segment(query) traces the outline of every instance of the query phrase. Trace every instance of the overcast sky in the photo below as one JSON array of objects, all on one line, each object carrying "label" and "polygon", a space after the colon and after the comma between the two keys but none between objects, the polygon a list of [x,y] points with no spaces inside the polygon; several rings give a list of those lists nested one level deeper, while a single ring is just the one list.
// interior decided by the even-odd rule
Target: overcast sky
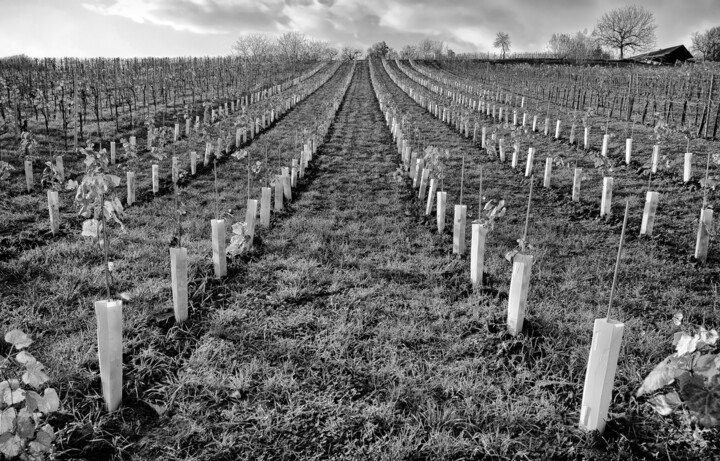
[{"label": "overcast sky", "polygon": [[[543,51],[552,33],[571,33],[584,29],[591,31],[603,12],[629,3],[616,0],[392,0],[13,0],[0,0],[0,56],[24,53],[31,56],[128,57],[139,56],[195,56],[228,54],[234,40],[243,32],[281,33],[292,30],[342,46],[349,45],[365,49],[374,42],[384,40],[396,50],[427,37],[443,40],[456,52],[493,51],[492,42],[496,32],[503,31],[510,35],[513,51]],[[657,48],[679,44],[690,46],[690,33],[720,25],[720,0],[642,0],[634,3],[645,6],[655,14],[657,26]]]}]

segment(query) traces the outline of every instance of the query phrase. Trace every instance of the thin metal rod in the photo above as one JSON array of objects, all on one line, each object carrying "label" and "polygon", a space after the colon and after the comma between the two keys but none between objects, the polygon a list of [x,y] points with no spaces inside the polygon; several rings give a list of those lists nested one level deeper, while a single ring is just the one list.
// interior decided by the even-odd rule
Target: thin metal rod
[{"label": "thin metal rod", "polygon": [[610,317],[610,313],[612,306],[618,275],[621,256],[624,240],[628,215],[629,205],[629,200],[626,200],[626,206],[622,229],[620,239],[617,256],[613,280],[610,295],[607,313],[606,317],[609,321]]},{"label": "thin metal rod", "polygon": [[462,205],[463,190],[464,184],[464,173],[465,157],[465,153],[463,152],[462,162],[461,173],[461,181],[460,200],[460,205]]},{"label": "thin metal rod", "polygon": [[482,189],[483,183],[483,169],[484,168],[480,167],[480,174],[479,195],[479,205],[478,218],[480,218],[480,216],[483,210],[483,206],[482,201],[483,197],[482,192],[483,194],[483,187]]},{"label": "thin metal rod", "polygon": [[522,242],[526,242],[529,220],[531,205],[532,194],[534,182],[534,175],[532,175],[531,178],[527,209],[526,214],[526,218],[523,235]]}]

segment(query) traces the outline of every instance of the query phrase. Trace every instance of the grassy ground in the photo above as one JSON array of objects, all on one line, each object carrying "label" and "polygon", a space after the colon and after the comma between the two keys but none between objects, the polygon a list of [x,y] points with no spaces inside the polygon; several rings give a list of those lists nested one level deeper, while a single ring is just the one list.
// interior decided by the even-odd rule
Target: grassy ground
[{"label": "grassy ground", "polygon": [[[169,281],[168,248],[176,243],[173,196],[167,193],[141,202],[127,210],[127,234],[112,233],[110,259],[114,264],[114,296],[126,291],[132,299],[124,304],[124,402],[122,411],[109,415],[104,412],[98,370],[93,302],[105,297],[101,250],[91,240],[79,238],[77,229],[60,241],[30,249],[0,263],[0,282],[3,294],[0,306],[2,329],[22,328],[37,340],[32,349],[45,365],[62,401],[61,411],[51,417],[50,422],[59,432],[57,448],[59,457],[69,459],[103,459],[125,456],[138,438],[156,424],[161,407],[172,402],[168,388],[178,382],[175,372],[192,351],[207,325],[203,321],[214,308],[225,304],[230,289],[225,282],[213,279],[209,222],[215,215],[213,169],[206,168],[189,184],[183,184],[182,197],[187,213],[183,223],[183,245],[189,249],[189,268],[190,321],[180,326],[173,324]],[[310,127],[318,116],[318,109],[337,97],[349,69],[346,65],[322,87],[290,112],[271,129],[256,139],[248,149],[249,157],[241,161],[225,160],[218,169],[219,209],[227,218],[227,225],[244,220],[248,189],[246,164],[264,158],[264,147],[269,146],[268,163],[273,174],[299,154],[293,144],[296,133]],[[266,176],[251,177],[250,196],[258,198]],[[235,278],[240,270],[237,264],[229,264],[229,278]],[[0,354],[7,353],[7,345],[3,345]]]},{"label": "grassy ground", "polygon": [[[628,322],[611,410],[614,417],[604,437],[586,434],[576,427],[593,319],[603,315],[619,231],[618,218],[604,221],[582,217],[568,226],[568,210],[551,190],[538,193],[531,216],[531,242],[537,247],[526,329],[517,339],[505,333],[506,296],[511,268],[503,258],[521,232],[528,181],[484,157],[480,150],[425,113],[379,73],[398,106],[418,120],[428,139],[441,147],[460,147],[466,154],[466,198],[477,186],[479,165],[485,166],[487,198],[506,198],[511,211],[490,236],[486,257],[486,291],[474,294],[469,282],[468,257],[451,256],[449,232],[439,236],[409,187],[391,178],[399,160],[372,93],[366,66],[359,69],[329,140],[319,151],[312,181],[293,204],[293,212],[263,237],[263,246],[234,282],[227,304],[210,316],[208,332],[178,374],[180,381],[173,405],[136,458],[185,459],[513,459],[696,459],[717,456],[716,432],[695,432],[684,416],[661,418],[633,398],[643,374],[671,350],[672,314],[681,309],[691,321],[716,326],[718,318],[701,307],[714,296],[707,288],[697,286],[697,269],[683,261],[669,260],[636,238],[629,238],[614,316]],[[460,158],[456,153],[449,162],[448,205],[458,202]],[[654,274],[636,288],[634,279]]]},{"label": "grassy ground", "polygon": [[[547,368],[532,367],[534,371],[544,370],[533,381],[543,383],[547,377],[572,386],[554,390],[553,409],[565,408],[570,422],[577,418],[592,318],[604,316],[621,222],[621,200],[630,199],[631,211],[626,249],[621,268],[619,290],[613,317],[627,322],[611,413],[621,416],[612,423],[603,443],[609,452],[630,450],[641,457],[664,456],[663,451],[648,449],[658,443],[657,434],[678,439],[664,448],[673,459],[685,455],[672,447],[677,443],[684,450],[691,443],[689,422],[683,417],[672,421],[656,416],[634,399],[634,393],[645,374],[660,360],[672,351],[671,336],[675,329],[670,320],[674,312],[682,312],[690,325],[718,326],[715,256],[711,255],[708,267],[697,267],[689,257],[696,228],[686,224],[693,219],[683,207],[693,196],[687,189],[669,197],[660,207],[657,234],[652,240],[637,238],[644,196],[643,181],[632,174],[624,175],[614,196],[616,214],[608,220],[599,219],[600,176],[583,184],[581,204],[569,202],[571,176],[567,173],[556,180],[550,190],[539,190],[533,203],[529,236],[537,248],[529,301],[531,325],[527,340],[538,335],[553,353],[540,354],[537,345],[523,345],[522,352],[540,357]],[[511,270],[501,257],[522,234],[523,212],[529,186],[523,172],[514,172],[507,166],[489,160],[484,151],[461,139],[428,115],[395,87],[389,86],[402,110],[420,124],[423,136],[441,147],[453,148],[460,144],[468,157],[483,164],[487,198],[504,197],[512,211],[491,235],[486,263],[491,286],[495,285],[502,294],[507,292]],[[458,200],[460,159],[457,153],[449,163],[454,184],[447,181],[449,204]],[[540,152],[555,152],[562,147],[546,138],[535,137],[532,144]],[[466,170],[465,186],[472,191],[478,188],[478,170],[472,166]],[[533,171],[540,171],[545,159],[538,155]],[[566,148],[563,155],[584,155]],[[556,399],[563,395],[570,396],[566,403]],[[705,444],[701,442],[694,447],[703,452]],[[680,186],[671,183],[666,187],[681,190]],[[710,431],[706,440],[716,440]],[[545,424],[553,419],[540,418]]]},{"label": "grassy ground", "polygon": [[[673,246],[678,239],[658,224],[658,239],[637,239],[642,199],[629,181],[614,203],[635,195],[613,317],[627,322],[610,412],[613,417],[603,437],[578,429],[581,394],[594,318],[604,317],[620,229],[620,216],[597,219],[599,188],[589,179],[579,206],[569,201],[569,185],[560,179],[548,190],[535,189],[529,239],[536,248],[525,329],[517,338],[507,334],[505,324],[511,267],[503,258],[522,234],[529,181],[491,158],[480,148],[437,121],[399,90],[378,65],[378,82],[399,110],[413,118],[428,143],[454,150],[447,164],[448,211],[459,201],[462,154],[465,158],[464,203],[469,204],[469,222],[476,217],[480,165],[484,168],[484,196],[508,201],[508,213],[488,236],[484,291],[474,292],[469,281],[469,257],[451,255],[450,210],[445,234],[437,235],[434,216],[428,218],[407,180],[400,184],[392,176],[400,160],[373,93],[367,63],[360,63],[335,123],[289,207],[279,214],[248,256],[230,264],[228,278],[216,282],[210,274],[207,220],[212,216],[211,181],[199,182],[190,202],[199,224],[188,229],[193,271],[191,322],[179,328],[163,318],[168,306],[166,243],[167,218],[153,218],[123,241],[123,268],[118,276],[139,300],[128,305],[125,333],[125,406],[113,416],[103,414],[93,341],[94,319],[86,311],[101,290],[98,254],[87,273],[57,276],[75,265],[64,249],[49,245],[44,252],[33,250],[5,269],[18,288],[3,300],[14,313],[10,325],[29,325],[23,318],[43,313],[41,343],[66,403],[60,417],[67,419],[60,448],[66,456],[105,459],[112,453],[127,459],[415,459],[711,459],[720,456],[717,431],[699,431],[685,414],[660,417],[634,395],[644,375],[672,349],[673,313],[683,312],[688,323],[717,327],[714,256],[705,268],[693,264]],[[244,216],[244,173],[229,169],[222,173],[223,193],[237,216]],[[294,112],[266,135],[270,146],[291,138],[293,130],[305,124],[311,110]],[[331,97],[340,74],[307,101],[307,108]],[[154,200],[143,215],[167,216],[168,201]],[[668,202],[670,217],[688,214]]]},{"label": "grassy ground", "polygon": [[[55,237],[50,231],[47,204],[46,188],[40,184],[45,161],[50,160],[46,154],[42,160],[34,163],[34,191],[26,192],[23,164],[16,158],[12,159],[17,171],[3,183],[0,192],[0,211],[4,218],[0,224],[0,257],[13,257],[24,250],[63,240],[81,228],[81,221],[73,204],[75,190],[59,190],[61,224],[59,232]],[[132,160],[126,159],[122,146],[117,136],[117,163],[110,168],[110,173],[120,176],[124,189],[127,170],[135,172],[137,203],[143,203],[172,192],[171,165],[171,156],[176,154],[182,169],[186,170],[186,182],[191,180],[189,162],[190,151],[196,151],[198,156],[198,171],[201,175],[209,170],[202,165],[206,142],[217,143],[218,136],[234,132],[236,117],[240,112],[236,113],[209,126],[202,125],[200,130],[196,131],[193,124],[190,138],[184,136],[185,124],[181,123],[181,137],[177,143],[167,146],[165,160],[154,159],[145,148],[147,134],[139,129],[123,134],[127,138],[128,134],[138,135],[139,158]],[[326,66],[314,76],[278,95],[264,99],[248,106],[245,111],[254,118],[259,113],[275,108],[292,95],[305,91],[327,78],[336,67]],[[80,153],[64,153],[66,180],[70,179],[80,182],[84,173],[84,156]],[[158,194],[151,193],[151,164],[159,164],[160,190]],[[109,141],[95,140],[95,150],[101,146],[110,151]],[[59,150],[59,139],[43,140],[43,144],[54,144]],[[173,124],[169,116],[166,125]],[[123,204],[126,193],[122,189]],[[156,117],[158,126],[162,118]],[[43,153],[49,149],[43,146]]]}]

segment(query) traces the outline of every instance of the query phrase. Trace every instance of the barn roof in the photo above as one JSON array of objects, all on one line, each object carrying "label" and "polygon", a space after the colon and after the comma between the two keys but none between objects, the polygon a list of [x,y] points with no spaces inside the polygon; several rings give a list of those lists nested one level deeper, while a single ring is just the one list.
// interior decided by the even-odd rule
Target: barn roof
[{"label": "barn roof", "polygon": [[676,61],[683,61],[694,58],[692,55],[683,44],[650,52],[628,58],[629,60],[638,61],[657,61],[674,63]]}]

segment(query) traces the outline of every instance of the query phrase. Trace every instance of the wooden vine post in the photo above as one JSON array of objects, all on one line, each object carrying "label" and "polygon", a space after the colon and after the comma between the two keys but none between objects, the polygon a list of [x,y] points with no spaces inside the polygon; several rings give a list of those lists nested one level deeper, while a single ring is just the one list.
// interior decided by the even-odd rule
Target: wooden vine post
[{"label": "wooden vine post", "polygon": [[291,161],[291,187],[293,188],[297,187],[298,169],[298,159],[293,158]]},{"label": "wooden vine post", "polygon": [[646,200],[641,225],[640,234],[643,235],[651,236],[654,226],[654,222],[659,201],[659,192],[647,191],[646,196]]},{"label": "wooden vine post", "polygon": [[[508,302],[508,315],[507,319],[508,331],[513,337],[522,331],[527,303],[531,271],[534,260],[533,255],[524,253],[521,247],[521,251],[516,254],[513,259],[513,267]],[[527,241],[527,232],[528,228],[534,178],[531,178],[525,226],[522,241],[524,246]]]},{"label": "wooden vine post", "polygon": [[275,192],[274,209],[276,211],[281,211],[283,208],[284,186],[283,183],[282,175],[275,175],[275,189],[274,194]]},{"label": "wooden vine post", "polygon": [[443,191],[439,191],[437,194],[437,205],[436,209],[437,213],[437,225],[438,233],[442,234],[444,230],[445,226],[446,204],[447,202],[447,192]]},{"label": "wooden vine post", "polygon": [[132,205],[135,201],[135,191],[136,187],[135,182],[135,173],[128,171],[126,174],[127,191],[127,195],[126,202],[128,206]]},{"label": "wooden vine post", "polygon": [[[471,282],[474,288],[482,287],[482,280],[484,269],[484,258],[486,237],[489,229],[478,222],[472,224],[471,233]],[[479,199],[478,218],[479,220],[483,211],[482,194],[483,172],[481,167],[480,172]]]},{"label": "wooden vine post", "polygon": [[97,324],[98,356],[102,390],[103,396],[108,412],[117,411],[122,401],[122,333],[122,300],[103,300],[94,302]]},{"label": "wooden vine post", "polygon": [[602,148],[601,153],[603,157],[607,157],[609,139],[609,135],[604,133],[603,137]]},{"label": "wooden vine post", "polygon": [[33,186],[34,182],[33,175],[32,161],[28,160],[25,160],[24,163],[25,174],[26,180],[26,186],[27,192],[31,192],[33,190]]},{"label": "wooden vine post", "polygon": [[213,258],[215,277],[220,278],[225,277],[227,273],[226,246],[226,234],[225,219],[211,219],[212,241]]},{"label": "wooden vine post", "polygon": [[113,165],[116,163],[116,142],[111,140],[110,145],[110,164]]},{"label": "wooden vine post", "polygon": [[535,148],[531,147],[530,147],[528,151],[526,163],[525,177],[530,177],[532,174],[533,163],[534,161]]},{"label": "wooden vine post", "polygon": [[422,202],[425,198],[430,170],[427,168],[423,168],[420,180],[418,195],[419,200]]},{"label": "wooden vine post", "polygon": [[701,211],[696,243],[695,253],[695,257],[698,262],[702,264],[706,262],[709,244],[709,240],[713,222],[713,210],[710,208],[703,208]]},{"label": "wooden vine post", "polygon": [[434,200],[437,193],[437,182],[436,178],[430,178],[430,185],[427,200],[425,214],[427,216],[431,215]]},{"label": "wooden vine post", "polygon": [[623,333],[625,324],[617,320],[609,319],[616,287],[623,244],[626,229],[629,206],[629,202],[626,202],[626,206],[610,296],[606,318],[596,319],[594,323],[593,335],[586,372],[580,416],[580,426],[589,431],[598,431],[603,434],[606,425]]},{"label": "wooden vine post", "polygon": [[611,209],[612,192],[613,184],[613,177],[603,177],[603,184],[601,201],[601,205],[600,216],[610,215]]},{"label": "wooden vine post", "polygon": [[552,157],[546,157],[543,186],[544,188],[548,188],[550,187],[552,171],[552,167],[553,161]]},{"label": "wooden vine post", "polygon": [[197,152],[195,151],[191,151],[190,154],[190,171],[191,175],[195,176],[196,175],[197,167]]},{"label": "wooden vine post", "polygon": [[589,139],[590,129],[589,127],[585,127],[584,130],[584,150],[589,150],[590,146]]},{"label": "wooden vine post", "polygon": [[453,253],[461,255],[465,254],[465,231],[467,211],[467,205],[462,205],[462,201],[464,182],[464,172],[465,156],[463,152],[461,172],[460,204],[454,206],[453,237]]},{"label": "wooden vine post", "polygon": [[580,193],[582,177],[582,168],[577,168],[577,166],[574,170],[574,175],[572,193],[572,201],[579,202],[580,198]]},{"label": "wooden vine post", "polygon": [[54,236],[59,232],[60,221],[59,206],[59,196],[57,191],[52,190],[48,190],[47,193],[49,214],[50,226],[51,231]]},{"label": "wooden vine post", "polygon": [[631,161],[632,151],[632,147],[633,139],[631,138],[627,138],[626,141],[626,152],[625,159],[626,165],[629,165]]},{"label": "wooden vine post", "polygon": [[653,147],[653,151],[651,161],[651,171],[653,174],[657,173],[657,170],[659,162],[659,152],[660,146],[658,145],[654,145]]},{"label": "wooden vine post", "polygon": [[251,248],[253,244],[255,231],[258,203],[257,199],[247,199],[247,205],[245,221],[246,225],[246,233],[249,239],[248,243],[248,247]]},{"label": "wooden vine post", "polygon": [[157,194],[159,190],[159,165],[155,164],[153,164],[151,168],[152,172],[152,193]]},{"label": "wooden vine post", "polygon": [[181,323],[188,319],[188,259],[187,248],[181,247],[176,248],[170,248],[171,278],[174,314],[176,322]]},{"label": "wooden vine post", "polygon": [[272,191],[270,187],[263,187],[261,190],[260,217],[260,225],[267,228],[270,226],[270,222],[271,200]]}]

